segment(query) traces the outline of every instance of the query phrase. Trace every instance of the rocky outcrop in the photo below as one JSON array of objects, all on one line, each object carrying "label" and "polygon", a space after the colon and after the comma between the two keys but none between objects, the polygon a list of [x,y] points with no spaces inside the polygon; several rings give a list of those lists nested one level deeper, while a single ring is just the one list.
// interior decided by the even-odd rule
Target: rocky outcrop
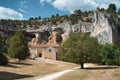
[{"label": "rocky outcrop", "polygon": [[96,37],[97,37],[99,43],[103,44],[107,43],[111,44],[113,43],[118,45],[119,43],[120,45],[120,41],[118,32],[117,28],[114,23],[115,22],[113,17],[109,14],[102,12],[98,10],[97,9],[94,13],[94,22],[92,23],[82,22],[78,22],[80,23],[73,25],[68,24],[70,23],[63,23],[55,27],[59,27],[63,28],[64,32],[62,35],[63,41],[68,38],[69,33],[71,32],[75,33],[82,32],[90,33],[91,36]]},{"label": "rocky outcrop", "polygon": [[73,32],[71,33],[85,32],[89,32],[89,33],[93,32],[94,28],[93,30],[93,26],[92,23],[80,22],[77,24],[72,25],[68,22],[63,22],[65,23],[62,23],[56,26],[50,28],[52,28],[52,32],[53,31],[57,29],[57,31],[56,31],[58,34],[58,36],[61,36],[63,41],[67,39],[68,38],[70,33]]},{"label": "rocky outcrop", "polygon": [[95,18],[95,22],[93,23],[94,31],[90,34],[94,37],[97,37],[99,42],[103,44],[108,43],[112,44],[112,26],[110,25],[107,17],[105,17],[105,14],[100,12],[100,11],[97,10],[94,14]]},{"label": "rocky outcrop", "polygon": [[91,34],[93,37],[97,37],[98,41],[103,44],[107,43],[112,44],[112,43],[117,44],[119,44],[120,43],[119,36],[117,28],[114,24],[114,19],[110,14],[106,14],[102,12],[101,13],[98,9],[97,12],[96,10],[94,14],[95,18],[95,22],[93,24],[94,30]]},{"label": "rocky outcrop", "polygon": [[51,36],[50,36],[47,44],[57,44],[57,39],[56,41],[57,37],[57,32],[52,32]]},{"label": "rocky outcrop", "polygon": [[[97,10],[95,11],[94,12],[93,19],[93,23],[81,22],[81,19],[77,24],[71,25],[72,24],[68,21],[62,21],[64,22],[57,24],[59,25],[54,25],[50,23],[46,25],[42,25],[39,29],[30,29],[30,28],[29,26],[26,30],[26,32],[31,33],[33,34],[37,32],[38,33],[40,34],[40,39],[41,43],[45,43],[49,41],[51,34],[52,36],[52,32],[53,32],[57,33],[54,35],[56,35],[57,43],[61,44],[61,41],[65,41],[69,36],[69,35],[71,32],[74,33],[83,32],[88,33],[92,36],[97,38],[99,42],[100,43],[104,44],[107,43],[112,44],[112,43],[116,44],[120,44],[120,40],[119,36],[120,36],[118,32],[117,27],[115,25],[115,21],[116,23],[117,19],[112,17],[110,14]],[[10,27],[10,28],[6,26],[5,28],[4,25],[5,24],[0,24],[0,29],[6,31],[15,31],[19,30],[15,27]],[[32,37],[33,38],[33,42],[35,42],[34,38]],[[120,18],[119,14],[118,17],[119,18]],[[2,32],[1,34],[3,34]]]}]

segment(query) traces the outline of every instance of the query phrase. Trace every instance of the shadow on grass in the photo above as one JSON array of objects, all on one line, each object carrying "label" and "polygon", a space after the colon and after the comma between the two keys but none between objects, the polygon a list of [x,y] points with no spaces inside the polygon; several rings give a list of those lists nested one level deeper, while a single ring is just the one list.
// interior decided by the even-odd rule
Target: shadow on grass
[{"label": "shadow on grass", "polygon": [[111,67],[107,66],[100,66],[96,67],[87,67],[83,69],[90,70],[98,70],[111,69],[115,69],[119,67],[115,66],[109,66]]},{"label": "shadow on grass", "polygon": [[0,71],[0,80],[9,80],[20,79],[34,77],[31,75],[27,75],[19,74],[8,72],[6,72]]},{"label": "shadow on grass", "polygon": [[17,68],[21,68],[10,64],[7,65],[3,67],[8,67]]},{"label": "shadow on grass", "polygon": [[8,62],[11,64],[23,65],[31,65],[33,64],[26,63],[20,62],[22,63],[16,62]]}]

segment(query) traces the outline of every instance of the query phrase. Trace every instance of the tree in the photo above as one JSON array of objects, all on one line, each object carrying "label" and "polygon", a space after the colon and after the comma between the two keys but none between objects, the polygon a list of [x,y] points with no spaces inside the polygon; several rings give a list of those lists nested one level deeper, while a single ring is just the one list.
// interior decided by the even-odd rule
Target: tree
[{"label": "tree", "polygon": [[116,5],[114,4],[110,4],[108,8],[108,11],[111,12],[116,12]]},{"label": "tree", "polygon": [[113,65],[120,65],[120,46],[116,46],[111,44],[104,44],[106,45],[102,45],[100,53],[100,60],[102,64]]},{"label": "tree", "polygon": [[103,8],[99,9],[101,12],[104,12],[105,10],[106,9]]},{"label": "tree", "polygon": [[8,59],[7,58],[3,53],[3,48],[4,44],[3,46],[3,41],[0,35],[0,65],[7,65],[8,63]]},{"label": "tree", "polygon": [[39,16],[38,19],[41,20],[41,16]]},{"label": "tree", "polygon": [[0,53],[0,65],[7,65],[8,64],[8,60],[6,56],[2,53]]},{"label": "tree", "polygon": [[59,14],[56,14],[56,17],[59,17]]},{"label": "tree", "polygon": [[107,12],[111,14],[112,16],[116,18],[118,16],[116,12],[116,5],[114,4],[110,4],[107,10]]},{"label": "tree", "polygon": [[120,9],[119,7],[118,13],[120,16]]},{"label": "tree", "polygon": [[117,47],[114,53],[115,57],[114,55],[114,64],[120,66],[120,46],[118,47]]},{"label": "tree", "polygon": [[84,21],[87,22],[92,23],[92,18],[88,18]]},{"label": "tree", "polygon": [[29,50],[27,45],[27,41],[25,37],[22,33],[23,32],[19,31],[17,32],[16,32],[14,36],[10,38],[9,42],[8,40],[9,49],[8,47],[8,52],[9,56],[13,58],[17,58],[19,61],[20,63],[20,60],[23,60],[27,58],[30,54],[29,55]]},{"label": "tree", "polygon": [[0,53],[4,52],[3,51],[3,46],[4,46],[2,37],[0,35]]},{"label": "tree", "polygon": [[30,17],[29,20],[34,20],[34,18],[32,17]]},{"label": "tree", "polygon": [[55,17],[53,14],[51,17],[51,19]]},{"label": "tree", "polygon": [[71,14],[69,17],[69,19],[72,25],[78,23],[78,16],[74,14]]},{"label": "tree", "polygon": [[85,68],[84,67],[84,63],[88,62],[92,62],[94,63],[99,62],[99,54],[98,56],[99,50],[99,45],[97,39],[89,36],[88,34],[82,33],[76,33],[74,34],[70,34],[68,39],[62,44],[61,50],[61,54],[62,60],[72,62],[78,64],[82,65],[81,66],[81,69]]},{"label": "tree", "polygon": [[82,15],[82,11],[80,9],[78,10],[74,10],[73,14],[78,15]]},{"label": "tree", "polygon": [[38,20],[38,16],[37,18],[36,16],[34,20]]},{"label": "tree", "polygon": [[114,54],[113,54],[115,46],[114,48],[113,46],[109,44],[106,44],[102,46],[101,49],[100,56],[102,64],[112,64],[113,62],[114,55],[113,57]]}]

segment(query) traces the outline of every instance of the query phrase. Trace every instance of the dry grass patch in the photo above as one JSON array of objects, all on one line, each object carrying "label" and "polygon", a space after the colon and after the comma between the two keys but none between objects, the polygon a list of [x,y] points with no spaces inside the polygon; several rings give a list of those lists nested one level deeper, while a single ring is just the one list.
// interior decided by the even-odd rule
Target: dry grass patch
[{"label": "dry grass patch", "polygon": [[19,64],[14,61],[11,61],[8,66],[0,66],[0,80],[3,79],[1,80],[5,79],[3,80],[7,79],[5,80],[18,79],[29,78],[39,76],[48,74],[56,72],[67,69],[72,68],[76,66],[77,66],[77,65],[70,63],[63,62],[59,61],[49,60],[45,60],[41,59],[33,60],[28,59],[28,60],[22,62],[22,64]]},{"label": "dry grass patch", "polygon": [[114,66],[92,66],[94,67],[89,67],[85,69],[81,70],[82,69],[78,69],[74,71],[67,73],[60,77],[54,80],[120,80],[120,67]]},{"label": "dry grass patch", "polygon": [[89,72],[90,71],[84,70],[77,69],[77,70],[67,73],[60,77],[56,79],[53,80],[83,80],[88,76]]},{"label": "dry grass patch", "polygon": [[112,79],[115,80],[120,80],[120,66],[118,69],[113,72],[113,76],[117,79]]}]

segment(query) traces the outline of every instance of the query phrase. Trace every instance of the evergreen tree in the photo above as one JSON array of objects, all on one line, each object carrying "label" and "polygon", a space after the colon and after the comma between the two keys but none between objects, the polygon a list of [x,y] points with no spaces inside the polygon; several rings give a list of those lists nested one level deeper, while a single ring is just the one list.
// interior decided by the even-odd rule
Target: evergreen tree
[{"label": "evergreen tree", "polygon": [[78,23],[78,16],[74,14],[71,14],[69,18],[70,21],[73,26],[75,24]]},{"label": "evergreen tree", "polygon": [[8,59],[7,58],[3,53],[3,48],[4,44],[3,46],[3,41],[0,35],[0,65],[7,65],[8,63]]},{"label": "evergreen tree", "polygon": [[34,20],[34,18],[32,17],[30,17],[29,20]]},{"label": "evergreen tree", "polygon": [[94,63],[99,62],[99,53],[98,55],[99,51],[99,45],[97,39],[89,36],[90,35],[79,33],[75,33],[77,34],[70,34],[69,38],[63,43],[61,49],[62,53],[61,54],[62,60],[63,60],[79,64],[81,65],[81,69],[85,68],[84,67],[84,63],[88,62],[92,62]]},{"label": "evergreen tree", "polygon": [[116,5],[114,4],[110,4],[107,10],[107,12],[111,14],[112,16],[116,18],[117,16],[116,9]]},{"label": "evergreen tree", "polygon": [[2,37],[0,35],[0,53],[4,52],[3,51],[3,46],[4,46]]},{"label": "evergreen tree", "polygon": [[53,14],[51,17],[51,19],[55,17]]},{"label": "evergreen tree", "polygon": [[41,16],[39,16],[38,19],[41,20]]},{"label": "evergreen tree", "polygon": [[59,14],[56,14],[56,17],[59,17]]},{"label": "evergreen tree", "polygon": [[116,12],[116,5],[114,4],[110,4],[108,8],[108,11],[111,12],[117,13]]},{"label": "evergreen tree", "polygon": [[80,10],[74,10],[73,14],[78,15],[82,15],[83,12],[79,9]]},{"label": "evergreen tree", "polygon": [[20,32],[16,32],[14,36],[10,38],[9,42],[8,40],[9,47],[8,52],[9,56],[13,58],[17,58],[19,61],[20,63],[20,60],[23,60],[27,58],[30,54],[29,55],[29,50],[27,45],[27,41],[25,37],[22,33],[23,32],[18,31]]},{"label": "evergreen tree", "polygon": [[120,16],[120,9],[119,7],[118,13]]},{"label": "evergreen tree", "polygon": [[36,16],[34,20],[38,20],[38,16],[37,18]]}]

